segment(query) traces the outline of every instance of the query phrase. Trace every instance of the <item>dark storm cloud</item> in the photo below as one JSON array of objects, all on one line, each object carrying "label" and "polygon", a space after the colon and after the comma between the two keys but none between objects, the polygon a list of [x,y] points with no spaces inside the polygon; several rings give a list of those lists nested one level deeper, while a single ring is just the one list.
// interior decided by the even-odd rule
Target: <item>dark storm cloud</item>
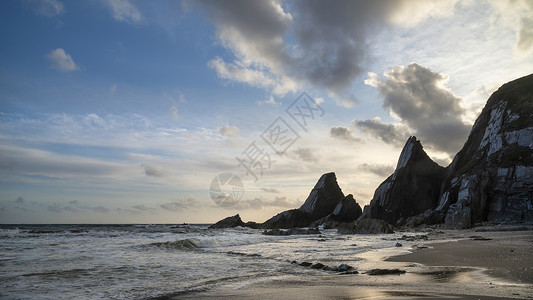
[{"label": "dark storm cloud", "polygon": [[[446,76],[423,66],[413,63],[406,67],[401,66],[390,69],[385,72],[386,79],[382,80],[374,74],[365,82],[377,88],[383,97],[383,107],[399,117],[410,129],[414,130],[417,136],[428,148],[452,154],[457,152],[464,143],[471,127],[463,122],[462,118],[466,113],[465,109],[460,106],[462,99],[456,96],[448,89],[444,85],[447,80]],[[362,128],[372,128],[379,129],[384,133],[379,137],[389,136],[389,142],[396,145],[400,142],[395,138],[397,133],[394,128],[376,121],[357,121],[356,125]]]},{"label": "dark storm cloud", "polygon": [[[337,100],[340,105],[351,106],[357,102],[355,96],[347,92],[346,88],[350,86],[355,78],[363,73],[363,64],[370,57],[369,46],[369,39],[389,25],[400,10],[408,6],[416,7],[416,1],[322,1],[318,0],[289,2],[275,1],[233,0],[227,1],[205,0],[200,6],[209,16],[217,28],[217,34],[223,45],[231,50],[237,59],[233,62],[227,62],[218,57],[208,64],[224,78],[245,82],[249,84],[274,90],[279,87],[287,83],[279,81],[288,77],[298,82],[326,88]],[[425,1],[420,1],[421,6],[428,6]],[[293,85],[284,89],[295,89]]]}]

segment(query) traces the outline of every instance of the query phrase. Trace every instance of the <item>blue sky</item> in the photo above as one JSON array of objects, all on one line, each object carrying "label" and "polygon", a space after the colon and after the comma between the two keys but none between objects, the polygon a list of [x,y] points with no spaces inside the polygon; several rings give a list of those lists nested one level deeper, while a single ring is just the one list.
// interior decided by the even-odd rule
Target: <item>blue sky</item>
[{"label": "blue sky", "polygon": [[[98,1],[16,0],[0,2],[0,223],[152,223],[211,222],[239,212],[244,220],[262,221],[283,210],[300,206],[322,173],[334,171],[345,194],[353,194],[360,205],[368,204],[377,185],[392,173],[402,147],[409,135],[416,135],[432,158],[446,166],[463,144],[475,118],[491,93],[505,82],[529,74],[533,68],[533,5],[531,1],[275,1],[149,1],[103,0]],[[219,207],[210,197],[209,189],[212,179],[227,171],[241,177],[245,194],[235,206]],[[260,136],[280,116],[300,137],[281,155],[275,154]],[[285,111],[305,91],[325,113],[311,118],[305,128],[299,127]],[[257,181],[236,160],[253,142],[272,159]]]}]

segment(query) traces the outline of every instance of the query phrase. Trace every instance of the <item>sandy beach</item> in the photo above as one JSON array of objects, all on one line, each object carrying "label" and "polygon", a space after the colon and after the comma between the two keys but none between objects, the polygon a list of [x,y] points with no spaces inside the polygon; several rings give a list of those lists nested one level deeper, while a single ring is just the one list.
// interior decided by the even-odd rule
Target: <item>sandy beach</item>
[{"label": "sandy beach", "polygon": [[[494,231],[502,228],[479,227],[468,230],[446,230],[432,229],[422,232],[406,232],[406,239],[398,241],[403,247],[388,248],[364,254],[365,262],[358,268],[359,274],[343,275],[317,271],[316,275],[311,275],[305,280],[289,276],[273,277],[246,285],[232,284],[198,293],[175,295],[167,298],[174,299],[315,299],[491,299],[533,299],[533,230],[511,231]],[[396,275],[371,276],[365,273],[374,268],[406,270],[406,274]],[[510,228],[503,228],[505,230],[517,230]],[[409,239],[416,236],[415,240]]]}]

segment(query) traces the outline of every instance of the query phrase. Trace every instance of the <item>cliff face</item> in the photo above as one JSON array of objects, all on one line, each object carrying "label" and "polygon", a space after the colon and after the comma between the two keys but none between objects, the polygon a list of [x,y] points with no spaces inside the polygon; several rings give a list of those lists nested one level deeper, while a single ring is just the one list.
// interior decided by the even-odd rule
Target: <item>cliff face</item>
[{"label": "cliff face", "polygon": [[393,224],[405,222],[406,218],[420,214],[429,209],[437,207],[441,185],[444,179],[445,173],[445,169],[432,161],[424,151],[420,141],[416,140],[416,137],[412,136],[407,141],[400,155],[395,172],[380,185],[375,192],[374,196],[369,205],[365,207],[363,218],[381,219]]},{"label": "cliff face", "polygon": [[441,211],[445,211],[445,222],[448,227],[463,228],[471,227],[475,222],[488,221],[492,222],[513,221],[533,221],[533,74],[508,83],[504,85],[489,98],[486,105],[474,125],[467,141],[448,168],[446,179],[443,185],[439,207]]}]

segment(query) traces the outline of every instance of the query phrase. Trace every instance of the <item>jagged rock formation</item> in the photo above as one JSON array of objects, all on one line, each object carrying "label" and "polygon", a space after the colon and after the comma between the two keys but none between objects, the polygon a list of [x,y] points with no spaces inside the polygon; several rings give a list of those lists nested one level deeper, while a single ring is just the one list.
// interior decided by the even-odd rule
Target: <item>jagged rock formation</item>
[{"label": "jagged rock formation", "polygon": [[210,226],[209,225],[209,229],[229,228],[240,226],[244,226],[245,224],[240,217],[239,214],[234,215],[236,216],[232,216],[225,218]]},{"label": "jagged rock formation", "polygon": [[407,141],[400,155],[395,172],[380,185],[376,190],[374,196],[369,205],[365,207],[363,218],[380,219],[395,225],[399,220],[402,224],[407,218],[420,214],[437,206],[442,182],[445,175],[445,168],[432,161],[423,149],[421,143],[413,135]]},{"label": "jagged rock formation", "polygon": [[335,173],[327,173],[322,175],[304,203],[299,209],[294,209],[283,212],[275,216],[263,223],[263,228],[281,228],[306,227],[310,225],[314,222],[321,219],[326,218],[330,215],[334,218],[344,219],[349,218],[352,213],[354,221],[357,217],[357,207],[360,208],[351,194],[345,198],[337,182]]},{"label": "jagged rock formation", "polygon": [[533,74],[508,83],[499,88],[488,100],[486,105],[474,125],[467,141],[448,168],[447,176],[441,194],[439,210],[445,213],[445,222],[448,227],[463,228],[471,227],[474,223],[484,221],[494,222],[533,221]]},{"label": "jagged rock formation", "polygon": [[344,198],[344,194],[338,185],[335,174],[333,172],[322,175],[306,200],[299,210],[308,213],[310,217],[313,221],[329,215],[336,207],[340,200]]},{"label": "jagged rock formation", "polygon": [[331,216],[331,219],[337,222],[352,222],[359,218],[362,214],[362,210],[359,204],[357,203],[352,194],[349,194],[340,201],[329,216]]},{"label": "jagged rock formation", "polygon": [[339,201],[333,212],[326,216],[311,223],[310,227],[316,227],[321,226],[325,229],[333,228],[338,227],[339,223],[348,222],[352,222],[358,219],[362,214],[362,210],[359,204],[358,204],[351,193]]}]

